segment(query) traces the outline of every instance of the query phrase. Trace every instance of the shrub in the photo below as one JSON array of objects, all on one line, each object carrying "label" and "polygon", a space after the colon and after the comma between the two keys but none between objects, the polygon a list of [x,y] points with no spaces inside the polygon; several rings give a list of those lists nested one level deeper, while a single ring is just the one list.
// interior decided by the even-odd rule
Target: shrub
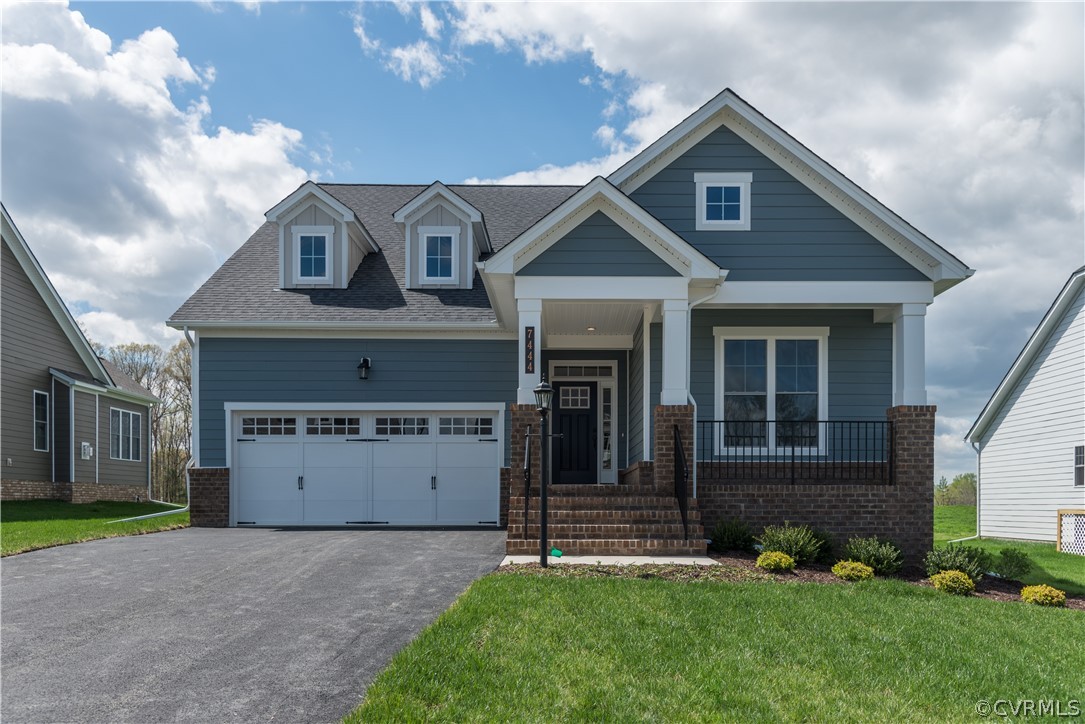
[{"label": "shrub", "polygon": [[833,536],[827,532],[819,528],[812,528],[813,535],[821,542],[821,546],[817,555],[814,560],[818,563],[829,565],[840,559],[835,555],[836,547]]},{"label": "shrub", "polygon": [[754,548],[754,538],[748,525],[737,519],[726,521],[720,521],[713,530],[711,536],[711,546],[714,551],[721,552],[731,551],[752,552]]},{"label": "shrub", "polygon": [[756,561],[756,566],[768,571],[792,571],[796,564],[794,559],[788,554],[778,551],[768,551],[759,555]]},{"label": "shrub", "polygon": [[848,581],[857,581],[871,579],[874,577],[875,572],[872,567],[861,562],[850,560],[838,561],[832,568],[833,574],[842,579]]},{"label": "shrub", "polygon": [[844,550],[844,555],[846,559],[860,562],[873,569],[875,575],[890,575],[899,571],[902,565],[901,550],[891,542],[881,540],[876,537],[865,538],[859,537],[854,537],[848,540]]},{"label": "shrub", "polygon": [[1047,606],[1061,607],[1065,605],[1066,595],[1063,591],[1044,584],[1027,586],[1021,590],[1021,597],[1023,601],[1036,605]]},{"label": "shrub", "polygon": [[767,526],[757,540],[762,546],[764,551],[777,551],[785,553],[799,566],[816,560],[824,544],[808,525],[792,526],[789,522],[785,522],[783,526]]},{"label": "shrub", "polygon": [[932,584],[937,590],[956,595],[970,595],[974,590],[975,586],[973,581],[968,574],[958,570],[946,570],[931,575],[929,579]]},{"label": "shrub", "polygon": [[978,583],[986,572],[991,568],[991,555],[984,550],[975,547],[952,544],[939,549],[931,550],[925,558],[925,567],[927,575],[933,575],[942,571],[955,570],[965,573],[974,583]]},{"label": "shrub", "polygon": [[1007,579],[1020,580],[1029,573],[1032,568],[1032,560],[1022,549],[1009,547],[1002,549],[998,557],[994,562],[993,570],[1000,576]]}]

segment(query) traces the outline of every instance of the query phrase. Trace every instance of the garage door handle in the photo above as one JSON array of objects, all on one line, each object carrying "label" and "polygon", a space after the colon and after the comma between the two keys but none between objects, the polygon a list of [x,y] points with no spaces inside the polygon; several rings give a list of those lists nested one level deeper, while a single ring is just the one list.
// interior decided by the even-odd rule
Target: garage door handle
[{"label": "garage door handle", "polygon": [[298,489],[303,491],[304,487],[304,477],[302,476],[298,476]]},{"label": "garage door handle", "polygon": [[498,442],[498,438],[479,438],[478,441],[481,442]]},{"label": "garage door handle", "polygon": [[431,476],[431,490],[436,490],[437,477],[434,475],[435,476]]},{"label": "garage door handle", "polygon": [[389,441],[388,439],[366,438],[349,438],[345,441],[352,442],[385,442]]}]

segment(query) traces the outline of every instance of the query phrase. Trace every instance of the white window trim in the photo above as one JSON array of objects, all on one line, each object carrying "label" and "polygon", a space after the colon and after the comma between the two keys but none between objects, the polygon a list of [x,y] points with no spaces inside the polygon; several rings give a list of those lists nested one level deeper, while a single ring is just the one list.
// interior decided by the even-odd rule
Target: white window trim
[{"label": "white window trim", "polygon": [[[142,462],[142,444],[144,437],[142,426],[142,413],[115,407],[110,407],[110,459],[128,462]],[[118,434],[122,439],[119,445],[118,456],[114,456],[112,448],[113,426],[113,411],[120,412],[120,421],[127,415],[134,419],[130,422],[129,437],[132,437],[131,432],[137,425],[140,433],[138,445],[132,445],[130,439],[130,453],[133,457],[123,458],[123,422]]]},{"label": "white window trim", "polygon": [[[51,397],[48,392],[39,390],[34,390],[32,394],[32,418],[33,422],[32,435],[32,442],[33,450],[37,452],[49,452],[50,448],[51,410]],[[37,409],[37,397],[40,395],[44,396],[46,401],[46,417],[44,421],[46,424],[45,447],[40,449],[37,445],[37,424],[41,421],[36,417]]]},{"label": "white window trim", "polygon": [[[766,382],[767,404],[766,415],[770,420],[774,419],[776,387],[775,372],[775,341],[779,339],[796,340],[818,340],[818,421],[828,420],[828,342],[830,327],[714,327],[715,371],[716,404],[715,417],[717,421],[726,422],[724,414],[724,340],[767,340],[766,359],[767,378]],[[749,449],[750,454],[791,452],[792,448],[776,446],[774,425],[770,425],[766,435],[767,448]],[[820,424],[818,430],[819,440],[817,448],[796,448],[794,452],[825,454],[825,442]],[[723,453],[722,434],[715,434],[713,444],[717,454]],[[743,449],[726,448],[728,454],[741,454]]]},{"label": "white window trim", "polygon": [[[753,178],[752,172],[702,172],[693,174],[696,187],[696,230],[735,231],[750,230],[750,191]],[[733,187],[740,187],[741,195],[740,219],[736,221],[726,220],[707,220],[706,189],[714,186]]]},{"label": "white window trim", "polygon": [[[418,276],[421,284],[441,284],[446,285],[459,284],[459,276],[460,258],[459,243],[461,230],[459,226],[418,226],[419,265]],[[450,236],[452,240],[452,277],[430,277],[426,275],[427,248],[427,238],[433,236]]]},{"label": "white window trim", "polygon": [[[292,230],[293,240],[293,280],[295,284],[316,284],[331,283],[333,276],[333,261],[332,246],[334,242],[334,226],[294,226]],[[301,258],[300,236],[325,236],[325,275],[321,277],[303,277],[300,273],[300,262]]]}]

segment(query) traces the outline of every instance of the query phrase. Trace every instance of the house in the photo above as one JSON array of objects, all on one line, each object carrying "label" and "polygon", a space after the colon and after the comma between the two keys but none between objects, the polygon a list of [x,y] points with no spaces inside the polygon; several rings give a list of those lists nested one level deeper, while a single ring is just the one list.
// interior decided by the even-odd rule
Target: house
[{"label": "house", "polygon": [[2,211],[2,285],[0,289],[0,464],[0,500],[55,499],[81,503],[105,500],[148,500],[150,479],[150,406],[157,401],[147,390],[95,353],[4,207]]},{"label": "house", "polygon": [[1077,540],[1076,553],[1085,554],[1085,266],[1072,274],[979,415],[966,437],[978,453],[977,529],[980,536],[1054,542],[1059,536],[1059,510],[1077,510],[1077,534],[1072,529],[1075,521],[1068,516],[1061,524],[1072,528],[1063,535],[1064,545],[1071,539]]},{"label": "house", "polygon": [[973,271],[819,158],[728,89],[614,172],[581,186],[361,185],[305,183],[266,213],[266,221],[167,322],[193,338],[195,420],[192,513],[195,525],[507,525],[509,552],[538,551],[539,421],[532,392],[545,376],[555,392],[551,539],[567,553],[704,553],[703,531],[722,518],[740,517],[755,527],[785,520],[816,523],[840,536],[861,533],[893,536],[914,557],[932,545],[933,407],[928,405],[924,377],[924,319],[928,304]]}]

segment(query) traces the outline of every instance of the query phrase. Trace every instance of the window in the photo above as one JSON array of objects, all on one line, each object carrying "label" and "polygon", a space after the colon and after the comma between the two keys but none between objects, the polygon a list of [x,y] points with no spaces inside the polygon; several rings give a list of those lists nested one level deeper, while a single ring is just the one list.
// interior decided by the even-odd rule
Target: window
[{"label": "window", "polygon": [[553,368],[552,377],[614,377],[612,365],[564,365],[555,365]]},{"label": "window", "polygon": [[1074,474],[1074,486],[1085,486],[1085,446],[1076,446],[1074,456],[1075,461]]},{"label": "window", "polygon": [[696,188],[696,230],[750,230],[750,190],[752,182],[752,173],[694,173]]},{"label": "window", "polygon": [[429,434],[429,419],[425,417],[376,417],[376,434],[392,436],[424,436]]},{"label": "window", "polygon": [[295,226],[293,230],[295,254],[295,271],[294,275],[296,283],[331,283],[331,265],[330,250],[334,231],[332,227],[314,226]]},{"label": "window", "polygon": [[718,390],[717,417],[723,421],[721,446],[725,447],[775,450],[779,448],[815,448],[821,445],[818,421],[826,418],[827,329],[782,329],[761,331],[716,328],[715,333],[718,339]]},{"label": "window", "polygon": [[560,389],[559,398],[559,406],[563,409],[590,409],[590,387],[571,387],[567,386]]},{"label": "window", "polygon": [[459,227],[420,227],[419,232],[422,247],[420,277],[421,283],[455,284],[458,279],[458,257]]},{"label": "window", "polygon": [[359,435],[361,427],[360,423],[361,417],[306,417],[306,434],[320,436],[332,436]]},{"label": "window", "polygon": [[472,436],[493,434],[493,417],[439,417],[439,431],[440,435]]},{"label": "window", "polygon": [[40,391],[33,391],[33,449],[36,451],[49,452],[49,393]]},{"label": "window", "polygon": [[115,408],[110,408],[110,458],[129,461],[141,461],[141,414]]},{"label": "window", "polygon": [[296,435],[296,418],[292,417],[242,417],[242,435],[291,436]]}]

